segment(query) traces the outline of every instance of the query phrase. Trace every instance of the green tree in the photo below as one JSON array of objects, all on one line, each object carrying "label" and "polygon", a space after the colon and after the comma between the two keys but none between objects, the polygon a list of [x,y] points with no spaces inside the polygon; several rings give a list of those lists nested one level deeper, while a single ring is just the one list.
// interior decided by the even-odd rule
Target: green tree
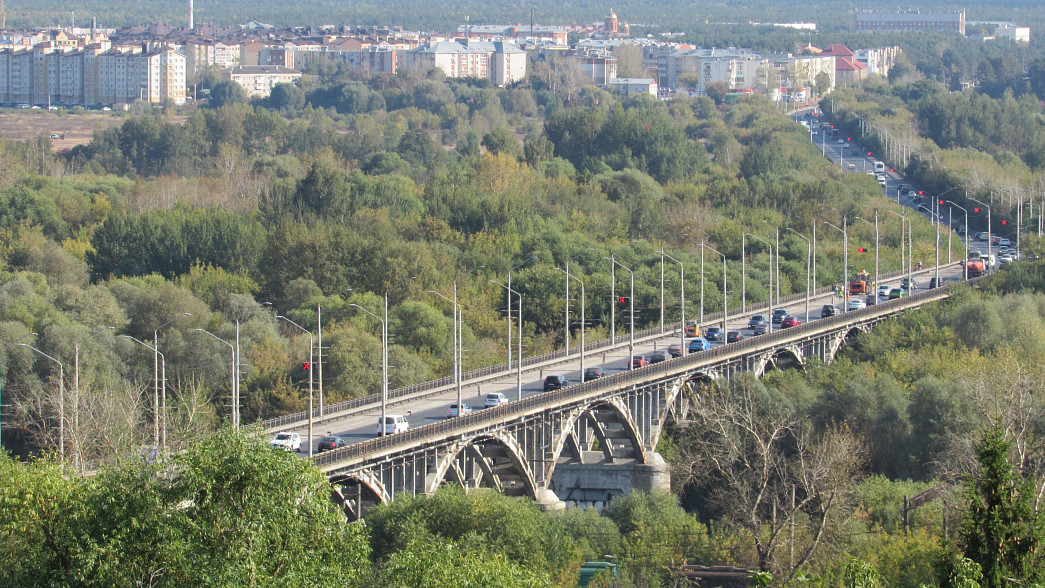
[{"label": "green tree", "polygon": [[706,94],[715,101],[715,104],[723,104],[726,96],[729,92],[729,87],[724,81],[716,81],[706,85],[705,90]]},{"label": "green tree", "polygon": [[1045,535],[1040,516],[1034,509],[1034,485],[1018,472],[1008,458],[1011,444],[1004,439],[1004,434],[998,427],[986,431],[975,447],[979,472],[965,484],[965,494],[968,504],[964,512],[960,533],[960,545],[965,556],[980,566],[983,573],[983,585],[988,588],[1000,588],[1016,583],[1029,585],[1042,582],[1045,577],[1043,550]]},{"label": "green tree", "polygon": [[299,110],[304,107],[305,101],[305,95],[302,89],[290,83],[278,83],[272,89],[268,101],[270,107],[281,110]]},{"label": "green tree", "polygon": [[485,135],[482,140],[481,145],[490,152],[495,154],[500,153],[505,153],[519,159],[522,155],[522,147],[510,129],[503,127],[497,127]]},{"label": "green tree", "polygon": [[231,104],[241,104],[247,102],[247,95],[245,89],[238,82],[232,81],[223,81],[214,85],[210,93],[209,104],[212,108],[217,109],[223,106]]}]

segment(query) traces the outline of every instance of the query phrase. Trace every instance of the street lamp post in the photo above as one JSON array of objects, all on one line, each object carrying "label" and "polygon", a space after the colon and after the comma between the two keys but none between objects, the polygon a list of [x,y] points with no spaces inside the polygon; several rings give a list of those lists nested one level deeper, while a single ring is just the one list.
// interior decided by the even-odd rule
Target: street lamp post
[{"label": "street lamp post", "polygon": [[321,418],[324,414],[323,372],[323,355],[321,305],[325,302],[346,292],[352,291],[352,288],[345,288],[336,293],[325,298],[317,303],[317,325],[318,343],[317,347],[318,363],[318,390],[319,412]]},{"label": "street lamp post", "polygon": [[[769,306],[768,310],[769,316],[769,321],[768,331],[772,333],[773,295],[773,245],[767,241],[750,233],[745,233],[745,236],[749,236],[765,244],[769,250],[769,267],[768,300]],[[746,276],[743,278],[746,283]]]},{"label": "street lamp post", "polygon": [[701,249],[706,248],[722,257],[723,261],[723,309],[722,330],[724,335],[727,334],[727,329],[728,305],[727,301],[728,297],[727,286],[727,269],[726,256],[712,247],[702,242],[701,245]]},{"label": "street lamp post", "polygon": [[492,279],[488,281],[494,283],[506,289],[510,294],[515,293],[518,297],[517,313],[519,322],[518,331],[518,344],[517,371],[517,400],[522,400],[522,390],[521,379],[523,354],[522,341],[523,314],[522,313],[522,297],[520,293],[510,288],[501,282]]},{"label": "street lamp post", "polygon": [[630,274],[629,317],[630,326],[629,327],[629,349],[628,360],[629,370],[634,369],[634,363],[633,359],[634,355],[634,275],[633,271],[611,257],[605,259],[610,259],[614,266],[619,266]]},{"label": "street lamp post", "polygon": [[[969,254],[969,243],[968,220],[968,210],[952,201],[947,201],[948,205],[956,207],[963,211],[964,219],[964,235],[963,239],[964,247],[963,267],[968,262]],[[964,275],[967,280],[969,275]]]},{"label": "street lamp post", "polygon": [[80,343],[102,331],[116,329],[112,326],[103,326],[93,331],[84,337],[74,343],[74,398],[73,415],[74,467],[78,467],[80,462],[80,450],[78,438],[79,430],[79,413],[78,409],[79,403],[79,349]]},{"label": "street lamp post", "polygon": [[350,306],[357,308],[376,319],[381,324],[382,360],[381,404],[381,411],[378,429],[378,436],[385,436],[385,428],[386,408],[388,388],[388,367],[387,363],[388,353],[388,346],[386,322],[379,316],[356,303],[350,303]]},{"label": "street lamp post", "polygon": [[[933,217],[936,230],[936,234],[934,246],[935,256],[935,272],[934,274],[936,283],[939,284],[939,249],[940,239],[939,235],[940,215],[924,206],[920,207]],[[912,290],[914,284],[910,284]]]},{"label": "street lamp post", "polygon": [[564,335],[565,347],[565,355],[568,356],[570,352],[570,331],[569,308],[570,299],[569,294],[569,266],[571,261],[583,254],[594,250],[594,248],[588,248],[567,259],[565,266],[567,277],[565,285],[565,331]]},{"label": "street lamp post", "polygon": [[282,315],[277,315],[276,319],[281,319],[303,331],[308,334],[310,339],[309,362],[309,388],[308,411],[308,450],[310,458],[313,454],[313,411],[314,413],[313,376],[314,369],[313,358],[314,342],[312,332],[306,329],[289,318]]},{"label": "street lamp post", "polygon": [[879,266],[879,240],[878,217],[878,211],[875,210],[874,224],[864,218],[857,216],[855,218],[868,224],[874,227],[875,233],[875,287],[877,288],[880,279]]},{"label": "street lamp post", "polygon": [[456,385],[457,397],[458,417],[462,414],[462,404],[463,400],[462,385],[462,374],[463,348],[460,344],[460,338],[463,331],[463,323],[459,331],[459,320],[463,322],[463,311],[457,301],[457,288],[455,281],[454,286],[454,296],[452,299],[434,290],[428,290],[428,292],[450,302],[453,306],[453,330],[454,364],[454,378]]},{"label": "street lamp post", "polygon": [[59,453],[63,467],[65,462],[65,412],[64,389],[64,366],[59,360],[45,353],[37,348],[25,343],[18,343],[19,346],[26,347],[46,358],[58,364],[59,368]]},{"label": "street lamp post", "polygon": [[[154,356],[154,447],[158,448],[161,446],[160,429],[160,390],[158,338],[158,332],[180,318],[192,315],[188,312],[184,312],[174,317],[161,325],[154,330],[153,350]],[[164,375],[163,386],[163,394],[165,398],[165,377]]]},{"label": "street lamp post", "polygon": [[[152,346],[137,338],[130,335],[122,335],[123,338],[132,340],[140,344],[149,350],[154,352],[154,355],[158,355],[160,359],[161,369],[161,381],[165,382],[165,356]],[[165,385],[164,387],[164,398],[165,396]]]},{"label": "street lamp post", "polygon": [[680,340],[683,356],[687,351],[685,343],[686,330],[685,297],[685,287],[684,264],[679,260],[667,254],[661,249],[662,259],[666,258],[678,263],[680,270],[680,304],[681,320],[680,318],[681,328]]},{"label": "street lamp post", "polygon": [[701,244],[701,266],[700,274],[701,278],[700,283],[701,283],[700,290],[700,303],[699,324],[703,325],[704,321],[704,254],[703,241]]},{"label": "street lamp post", "polygon": [[584,282],[575,276],[560,268],[554,268],[564,273],[567,275],[567,281],[571,278],[578,281],[581,285],[581,322],[580,365],[580,381],[584,382],[585,364],[585,303],[586,295]]},{"label": "street lamp post", "polygon": [[985,207],[987,209],[988,231],[988,235],[987,242],[988,246],[987,248],[988,264],[991,256],[991,239],[993,235],[993,230],[991,222],[991,206],[977,199],[968,196],[968,200],[978,203]]},{"label": "street lamp post", "polygon": [[786,226],[785,230],[789,231],[807,242],[807,265],[806,284],[805,307],[805,322],[808,323],[810,319],[810,311],[809,307],[810,299],[810,287],[812,250],[811,245],[811,241],[806,237],[792,228]]},{"label": "street lamp post", "polygon": [[843,215],[843,227],[841,228],[827,221],[821,221],[825,224],[843,233],[843,282],[842,286],[843,298],[843,312],[848,311],[848,297],[849,293],[848,284],[848,248],[847,225],[847,218]]},{"label": "street lamp post", "polygon": [[231,363],[230,367],[231,373],[231,395],[232,407],[231,407],[233,418],[234,426],[238,427],[238,397],[236,391],[236,357],[235,346],[231,343],[215,335],[206,329],[196,328],[195,331],[203,333],[229,346],[231,353]]},{"label": "street lamp post", "polygon": [[[507,296],[508,298],[506,307],[507,325],[507,368],[511,371],[512,361],[511,312],[511,295],[508,291]],[[537,258],[532,256],[527,259],[514,266],[509,270],[507,278],[507,285],[510,290],[512,283],[512,273],[517,269]]]}]

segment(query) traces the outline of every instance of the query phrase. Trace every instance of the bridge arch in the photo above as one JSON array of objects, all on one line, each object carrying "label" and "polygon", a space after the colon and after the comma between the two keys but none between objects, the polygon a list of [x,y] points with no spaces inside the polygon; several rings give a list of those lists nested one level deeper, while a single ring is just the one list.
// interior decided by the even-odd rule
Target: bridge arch
[{"label": "bridge arch", "polygon": [[804,368],[805,363],[803,354],[801,350],[793,347],[783,347],[773,351],[769,364],[773,369],[785,369],[793,367],[798,368]]},{"label": "bridge arch", "polygon": [[624,440],[630,443],[633,454],[630,458],[639,463],[647,463],[647,455],[636,425],[623,401],[619,396],[609,399],[603,399],[586,406],[575,409],[563,415],[557,435],[550,447],[550,455],[547,460],[544,479],[551,480],[557,462],[567,452],[580,461],[583,453],[594,445],[593,441],[597,441],[605,461],[611,461],[623,456],[614,454],[614,441]]},{"label": "bridge arch", "polygon": [[455,481],[465,488],[487,486],[508,495],[524,495],[537,500],[537,486],[527,463],[524,452],[514,438],[502,432],[483,434],[457,442],[447,447],[425,484],[425,494],[432,494],[446,481]]},{"label": "bridge arch", "polygon": [[331,478],[331,498],[334,503],[343,509],[347,519],[351,521],[361,519],[370,508],[382,504],[386,504],[390,501],[391,497],[381,480],[367,471],[354,473]]}]

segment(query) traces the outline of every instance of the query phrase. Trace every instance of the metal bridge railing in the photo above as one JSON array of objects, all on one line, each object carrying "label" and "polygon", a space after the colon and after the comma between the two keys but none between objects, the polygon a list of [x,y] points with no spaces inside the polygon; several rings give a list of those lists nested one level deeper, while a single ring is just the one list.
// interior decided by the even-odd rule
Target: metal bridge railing
[{"label": "metal bridge railing", "polygon": [[[379,437],[313,456],[313,462],[319,467],[346,462],[354,462],[371,455],[388,453],[392,448],[413,446],[433,437],[442,437],[470,432],[497,424],[510,417],[522,417],[540,408],[559,405],[667,377],[674,377],[683,373],[762,350],[771,349],[789,341],[806,339],[817,334],[833,331],[850,324],[859,324],[873,318],[889,316],[948,296],[952,283],[938,288],[786,329],[691,354],[684,357],[606,376],[593,381],[572,385],[556,391],[542,393],[503,405],[486,409],[441,422],[424,425],[398,434]],[[962,283],[974,284],[984,278],[975,278]]]},{"label": "metal bridge railing", "polygon": [[[337,418],[342,413],[377,404],[381,401],[380,393],[326,405],[321,416],[318,407],[313,408],[313,420]],[[389,391],[387,401],[392,402],[428,391],[436,393],[441,389],[454,384],[453,376],[445,376],[438,379],[412,385]],[[462,385],[513,375],[513,371],[506,362],[473,370],[462,374]],[[299,427],[307,422],[308,411],[298,411],[257,422],[265,431],[290,425]],[[556,360],[579,356],[580,348],[579,344],[568,350],[561,349],[524,359],[522,363],[524,368],[540,365]],[[629,343],[629,334],[617,335],[612,341],[608,338],[585,344],[585,353],[593,353],[605,350],[621,348]],[[679,328],[661,330],[659,326],[635,332],[635,341],[673,332],[677,332]],[[801,292],[782,297],[775,304],[784,305],[805,300],[805,293]],[[722,311],[705,314],[702,326],[722,321]],[[763,307],[768,308],[768,303],[761,302],[755,305],[748,305],[746,311],[736,310],[734,317],[746,312],[754,312]],[[824,286],[810,293],[811,297],[833,292],[833,286]],[[906,275],[906,271],[894,271],[881,274],[881,279],[889,279]],[[932,270],[914,271],[914,275],[923,274]]]}]

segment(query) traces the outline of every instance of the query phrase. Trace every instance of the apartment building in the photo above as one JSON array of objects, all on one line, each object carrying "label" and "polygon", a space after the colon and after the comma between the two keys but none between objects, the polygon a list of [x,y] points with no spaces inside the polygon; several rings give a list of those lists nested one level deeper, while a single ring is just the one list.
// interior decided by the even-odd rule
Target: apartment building
[{"label": "apartment building", "polygon": [[186,71],[185,55],[168,47],[142,48],[135,50],[114,49],[105,44],[93,44],[82,49],[60,48],[48,43],[40,43],[29,49],[0,49],[0,103],[45,105],[52,104],[98,106],[143,100],[153,103],[171,102],[179,104],[185,103]]},{"label": "apartment building", "polygon": [[449,78],[461,78],[472,77],[490,80],[495,86],[503,86],[523,79],[526,75],[527,59],[526,53],[511,43],[474,41],[460,39],[456,41],[442,41],[423,45],[413,50],[402,52],[402,68],[427,70],[438,68]]},{"label": "apartment building", "polygon": [[186,41],[183,48],[186,59],[187,72],[192,75],[203,69],[210,67],[222,69],[242,64],[242,46],[238,44],[228,44],[218,41]]},{"label": "apartment building", "polygon": [[925,13],[918,11],[897,13],[857,12],[855,16],[855,27],[857,32],[923,32],[956,33],[964,36],[966,32],[966,18],[965,9],[956,12],[942,13]]},{"label": "apartment building", "polygon": [[272,88],[279,83],[293,83],[301,78],[301,72],[281,66],[253,66],[233,66],[222,70],[222,78],[226,80],[235,81],[245,89],[248,97],[268,97],[271,93]]}]

